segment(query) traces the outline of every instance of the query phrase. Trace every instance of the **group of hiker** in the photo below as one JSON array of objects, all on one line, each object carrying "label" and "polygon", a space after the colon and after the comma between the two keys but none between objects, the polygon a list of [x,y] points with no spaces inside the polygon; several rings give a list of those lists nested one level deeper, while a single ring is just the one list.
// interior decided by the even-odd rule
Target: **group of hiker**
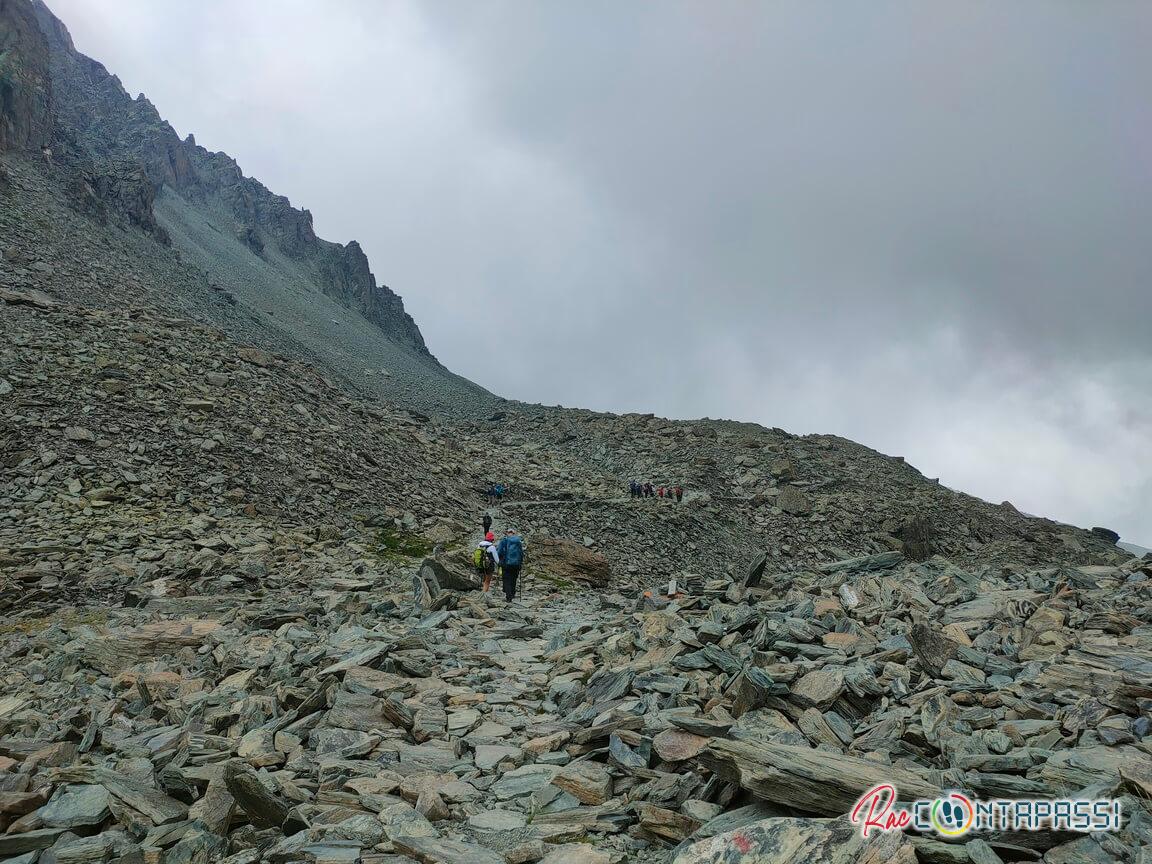
[{"label": "group of hiker", "polygon": [[513,528],[507,529],[499,542],[495,542],[495,536],[491,529],[492,520],[490,515],[486,513],[483,520],[484,536],[473,553],[473,563],[482,580],[482,590],[486,593],[490,593],[493,576],[500,573],[503,592],[507,602],[511,603],[516,595],[518,581],[524,561],[523,539]]},{"label": "group of hiker", "polygon": [[488,504],[492,505],[502,500],[507,490],[503,483],[493,483],[486,488],[485,493]]},{"label": "group of hiker", "polygon": [[683,498],[683,488],[679,485],[660,486],[654,487],[652,483],[632,480],[629,484],[630,498],[657,498],[674,500],[679,504]]}]

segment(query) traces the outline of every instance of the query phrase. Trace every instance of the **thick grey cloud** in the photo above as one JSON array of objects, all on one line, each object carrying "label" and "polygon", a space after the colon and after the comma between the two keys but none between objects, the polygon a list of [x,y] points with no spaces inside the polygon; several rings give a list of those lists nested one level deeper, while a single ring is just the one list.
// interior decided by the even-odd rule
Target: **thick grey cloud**
[{"label": "thick grey cloud", "polygon": [[246,171],[313,211],[322,237],[361,240],[380,279],[402,294],[433,350],[448,366],[509,397],[614,410],[749,419],[798,431],[836,432],[897,454],[951,486],[1079,524],[1108,524],[1135,541],[1152,542],[1151,408],[1152,216],[1151,6],[1137,2],[801,3],[427,3],[179,2],[54,0],[80,47],[120,74],[130,91],[144,90],[179,131],[235,156]]}]

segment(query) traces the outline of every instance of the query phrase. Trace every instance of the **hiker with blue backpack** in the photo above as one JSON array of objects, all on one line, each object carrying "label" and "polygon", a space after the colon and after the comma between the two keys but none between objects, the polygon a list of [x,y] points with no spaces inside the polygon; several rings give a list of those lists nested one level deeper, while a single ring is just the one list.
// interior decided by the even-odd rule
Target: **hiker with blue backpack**
[{"label": "hiker with blue backpack", "polygon": [[496,553],[501,564],[503,589],[508,603],[512,602],[516,593],[517,582],[524,560],[523,540],[514,529],[509,528],[497,546]]}]

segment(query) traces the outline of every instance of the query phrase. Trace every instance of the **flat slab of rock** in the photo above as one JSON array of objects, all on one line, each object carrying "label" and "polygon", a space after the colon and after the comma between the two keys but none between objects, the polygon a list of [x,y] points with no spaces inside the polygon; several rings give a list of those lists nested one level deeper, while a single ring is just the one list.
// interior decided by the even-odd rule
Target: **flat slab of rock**
[{"label": "flat slab of rock", "polygon": [[790,818],[781,817],[762,821],[701,841],[680,852],[674,859],[674,864],[729,864],[737,861],[741,864],[866,864],[916,864],[917,858],[911,842],[900,833],[873,833],[869,839],[862,838],[859,828],[845,819],[833,820]]},{"label": "flat slab of rock", "polygon": [[844,690],[845,682],[843,669],[832,667],[811,671],[791,687],[791,698],[803,707],[815,707],[823,710],[829,708]]},{"label": "flat slab of rock", "polygon": [[468,823],[473,829],[491,831],[507,831],[522,828],[528,823],[526,814],[505,810],[496,809],[482,812],[469,817]]},{"label": "flat slab of rock", "polygon": [[666,762],[682,761],[697,756],[709,743],[709,738],[676,729],[669,729],[661,732],[653,738],[652,745],[657,755]]},{"label": "flat slab of rock", "polygon": [[613,860],[611,855],[588,844],[578,843],[580,844],[568,844],[555,848],[541,859],[540,864],[610,864]]},{"label": "flat slab of rock", "polygon": [[421,562],[419,576],[420,580],[428,580],[440,588],[464,592],[478,590],[482,587],[471,567],[448,558],[443,559],[427,558]]},{"label": "flat slab of rock", "polygon": [[677,842],[682,841],[701,826],[701,822],[685,814],[647,803],[639,803],[637,808],[641,826],[651,833],[669,840]]},{"label": "flat slab of rock", "polygon": [[157,789],[129,776],[108,770],[88,767],[72,767],[60,769],[57,775],[60,780],[88,785],[99,785],[108,791],[112,796],[142,814],[156,826],[182,821],[187,818],[189,806]]},{"label": "flat slab of rock", "polygon": [[49,828],[29,832],[13,834],[0,834],[0,858],[6,858],[51,847],[61,835],[65,833],[66,829],[60,828]]},{"label": "flat slab of rock", "polygon": [[477,768],[483,771],[489,771],[506,760],[516,763],[524,762],[524,751],[518,747],[495,745],[477,745],[475,749],[474,761]]},{"label": "flat slab of rock", "polygon": [[211,634],[219,630],[221,626],[220,621],[185,619],[149,623],[134,629],[111,632],[101,637],[85,640],[83,657],[84,662],[108,674],[115,674],[144,659],[174,653],[185,647],[200,647]]},{"label": "flat slab of rock", "polygon": [[14,305],[26,305],[46,310],[54,308],[58,305],[57,301],[45,292],[29,288],[22,291],[16,291],[0,287],[0,301]]},{"label": "flat slab of rock", "polygon": [[563,767],[550,782],[574,796],[583,804],[592,805],[603,804],[612,797],[612,779],[605,764],[588,761],[583,761]]},{"label": "flat slab of rock", "polygon": [[872,555],[857,557],[819,565],[817,569],[822,573],[828,574],[832,573],[854,571],[871,571],[888,569],[896,566],[904,561],[904,553],[897,551],[890,551]]},{"label": "flat slab of rock", "polygon": [[101,785],[75,785],[57,793],[48,804],[43,807],[38,814],[46,827],[74,828],[99,825],[110,815],[108,791]]},{"label": "flat slab of rock", "polygon": [[492,790],[498,799],[507,800],[531,794],[549,785],[559,770],[557,766],[539,765],[528,765],[506,773],[492,786]]},{"label": "flat slab of rock", "polygon": [[438,838],[403,836],[392,837],[392,843],[398,851],[424,864],[505,864],[504,858],[495,852],[484,847],[463,842]]},{"label": "flat slab of rock", "polygon": [[902,799],[933,798],[940,796],[941,788],[918,774],[897,766],[805,747],[763,742],[752,742],[715,739],[699,756],[701,763],[726,779],[736,782],[759,798],[812,813],[839,815],[849,811],[863,792],[882,783],[893,783],[899,791]]}]

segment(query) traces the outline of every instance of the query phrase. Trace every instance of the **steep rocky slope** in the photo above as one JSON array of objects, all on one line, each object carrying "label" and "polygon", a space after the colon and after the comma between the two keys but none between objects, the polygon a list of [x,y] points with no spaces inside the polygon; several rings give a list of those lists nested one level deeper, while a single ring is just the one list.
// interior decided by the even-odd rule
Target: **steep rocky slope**
[{"label": "steep rocky slope", "polygon": [[50,99],[51,90],[47,40],[39,26],[32,5],[21,0],[1,0],[0,5],[0,152],[37,149],[50,141],[52,126]]},{"label": "steep rocky slope", "polygon": [[167,189],[191,203],[212,206],[216,212],[231,217],[231,233],[259,258],[274,249],[296,264],[321,291],[358,310],[392,339],[425,354],[427,350],[417,325],[404,309],[401,299],[385,286],[377,285],[361,248],[354,242],[344,245],[324,241],[314,234],[310,212],[292,207],[286,198],[274,194],[253,178],[245,177],[236,162],[225,154],[211,152],[196,144],[192,135],[182,141],[143,94],[132,100],[115,78],[100,63],[77,52],[64,25],[39,1],[36,8],[43,32],[47,35],[53,88],[53,105],[58,137],[96,162],[137,161],[156,189]]},{"label": "steep rocky slope", "polygon": [[[19,224],[38,218],[37,242],[58,242],[63,253],[74,235],[71,216],[52,212],[57,203],[106,225],[122,224],[140,230],[153,241],[152,247],[138,246],[139,265],[152,270],[148,282],[163,284],[163,301],[197,308],[221,326],[236,327],[236,312],[201,302],[207,284],[224,294],[264,331],[262,338],[320,356],[331,369],[353,385],[440,413],[481,413],[497,400],[489,393],[443,368],[433,357],[399,296],[376,281],[358,243],[337,244],[316,237],[310,215],[245,175],[230,157],[198,147],[191,135],[182,141],[143,95],[133,100],[100,63],[77,52],[64,25],[40,2],[12,0],[4,6],[3,57],[0,73],[4,133],[0,145],[14,161],[40,166],[45,184],[28,175],[21,187],[17,210],[8,215],[9,242],[22,240]],[[62,255],[61,265],[74,259],[79,267],[103,262],[103,237],[82,255]],[[40,159],[41,145],[51,145],[50,163]]]}]

